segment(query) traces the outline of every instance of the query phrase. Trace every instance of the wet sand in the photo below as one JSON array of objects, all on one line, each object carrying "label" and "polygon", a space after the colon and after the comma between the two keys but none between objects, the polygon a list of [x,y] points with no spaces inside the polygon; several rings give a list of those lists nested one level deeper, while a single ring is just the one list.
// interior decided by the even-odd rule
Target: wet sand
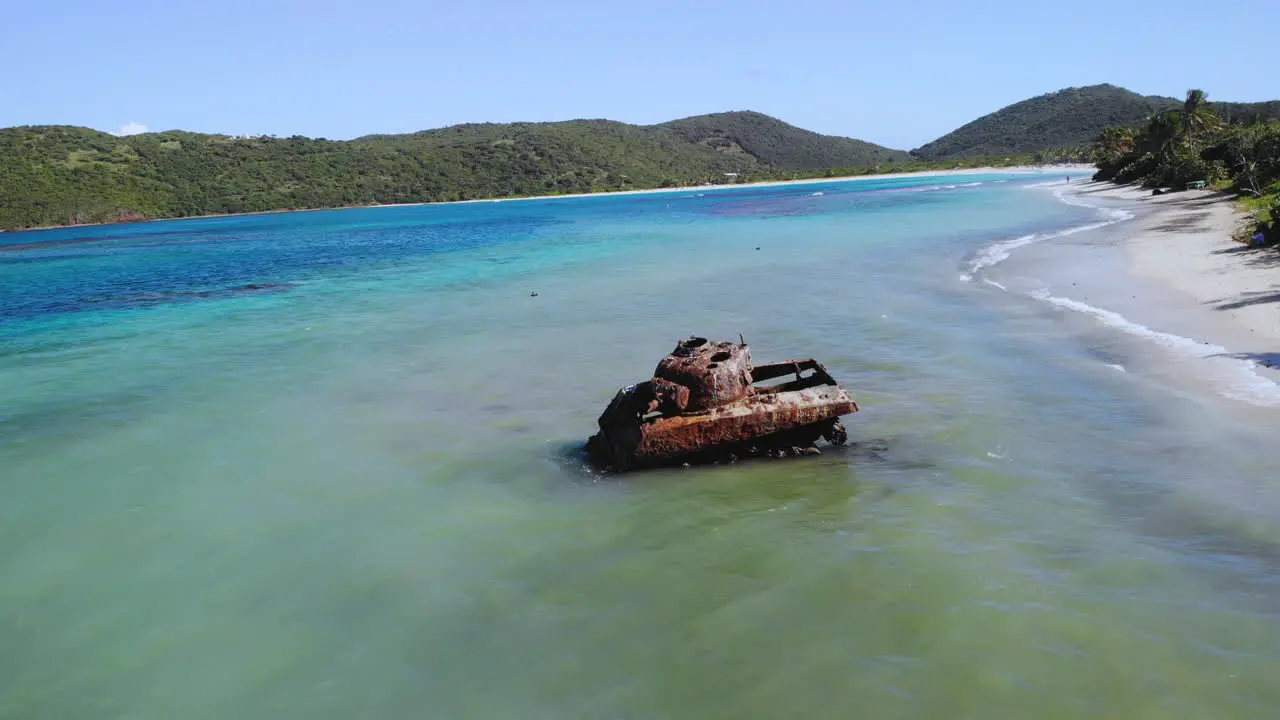
[{"label": "wet sand", "polygon": [[1141,211],[1124,243],[1133,276],[1162,284],[1192,301],[1159,309],[1169,314],[1169,325],[1194,326],[1204,341],[1229,348],[1231,356],[1255,362],[1272,381],[1280,381],[1280,276],[1280,253],[1273,249],[1253,249],[1237,240],[1248,219],[1230,194],[1206,190],[1194,190],[1154,196],[1147,189],[1092,183],[1077,190],[1080,195],[1131,202]]},{"label": "wet sand", "polygon": [[1064,330],[1081,338],[1115,369],[1193,401],[1244,410],[1249,423],[1274,423],[1280,399],[1280,324],[1276,315],[1280,287],[1273,275],[1280,258],[1274,250],[1252,249],[1235,240],[1248,219],[1228,194],[1209,191],[1191,191],[1155,196],[1139,188],[1088,182],[1069,184],[1063,182],[1034,185],[1027,190],[1051,192],[1066,204],[1092,210],[1093,219],[1052,233],[1036,233],[1003,239],[978,250],[964,267],[962,278],[1039,302]]}]

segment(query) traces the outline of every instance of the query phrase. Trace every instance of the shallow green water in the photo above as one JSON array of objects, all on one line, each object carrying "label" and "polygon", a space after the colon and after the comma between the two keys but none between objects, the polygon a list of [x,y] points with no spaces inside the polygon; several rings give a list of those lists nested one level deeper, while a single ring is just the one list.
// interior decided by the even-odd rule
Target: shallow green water
[{"label": "shallow green water", "polygon": [[[109,230],[117,239],[1,252],[0,383],[0,717],[374,717],[663,718],[710,717],[1270,717],[1280,696],[1280,548],[1272,534],[1275,452],[1260,441],[1271,429],[1109,367],[1116,354],[1139,349],[1065,319],[1054,308],[960,279],[961,272],[988,243],[1093,221],[1096,214],[1015,181],[971,186],[923,180],[577,200],[355,211],[157,224]],[[735,337],[742,332],[759,361],[805,354],[821,358],[864,408],[847,422],[854,443],[818,457],[607,478],[584,468],[576,449],[617,387],[645,377],[681,336]],[[77,230],[20,238],[70,239]]]}]

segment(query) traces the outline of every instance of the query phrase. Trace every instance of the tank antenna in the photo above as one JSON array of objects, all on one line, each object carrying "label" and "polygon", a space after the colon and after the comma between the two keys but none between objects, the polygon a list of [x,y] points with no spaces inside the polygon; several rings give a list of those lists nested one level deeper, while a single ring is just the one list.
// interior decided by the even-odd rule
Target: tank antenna
[{"label": "tank antenna", "polygon": [[746,344],[742,334],[740,333],[739,332],[740,341],[740,345],[741,345],[745,346]]}]

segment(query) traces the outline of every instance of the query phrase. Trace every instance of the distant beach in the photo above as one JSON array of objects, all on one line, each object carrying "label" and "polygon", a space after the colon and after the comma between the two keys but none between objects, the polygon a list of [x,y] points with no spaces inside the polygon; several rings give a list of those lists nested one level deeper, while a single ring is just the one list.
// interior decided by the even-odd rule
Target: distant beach
[{"label": "distant beach", "polygon": [[191,220],[213,218],[282,214],[349,209],[411,207],[427,205],[445,205],[563,199],[605,196],[621,196],[718,190],[753,187],[770,187],[864,181],[927,176],[943,177],[998,173],[1021,174],[1080,173],[1090,175],[1094,172],[1093,166],[1082,164],[1055,164],[1057,165],[994,167],[870,174],[854,176],[804,179],[798,180],[687,186],[599,192],[491,198],[423,203],[396,203],[257,211],[242,213],[205,214],[170,218],[157,218],[128,222],[41,226],[12,231],[0,230],[0,234],[71,228],[123,225],[150,222]]},{"label": "distant beach", "polygon": [[[1095,169],[1091,164],[1056,164],[1054,165],[971,168],[948,170],[932,170],[897,173],[885,173],[840,177],[816,178],[782,181],[684,186],[679,187],[536,196],[457,201],[453,203],[500,202],[603,196],[618,196],[762,187],[775,187],[880,180],[891,178],[930,177],[943,177],[998,173],[1019,174],[1035,174],[1084,173],[1091,176]],[[440,204],[446,203],[410,203],[404,205]],[[398,207],[403,205],[380,205],[371,207]]]}]

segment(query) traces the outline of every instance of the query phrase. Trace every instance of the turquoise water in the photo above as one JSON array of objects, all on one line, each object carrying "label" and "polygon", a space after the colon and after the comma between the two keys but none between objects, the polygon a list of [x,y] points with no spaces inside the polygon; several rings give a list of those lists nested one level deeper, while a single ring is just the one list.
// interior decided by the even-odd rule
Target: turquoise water
[{"label": "turquoise water", "polygon": [[[1113,368],[1138,349],[1045,305],[961,277],[996,242],[1097,221],[1097,210],[1064,204],[1035,185],[1046,178],[990,175],[253,216],[0,235],[0,718],[434,717],[519,718],[850,717],[1271,717],[1280,698],[1280,548],[1268,427]],[[820,358],[863,406],[848,422],[852,445],[809,458],[609,478],[583,467],[577,450],[617,387],[644,378],[678,339],[690,334],[747,339],[758,362],[802,355]]]}]

